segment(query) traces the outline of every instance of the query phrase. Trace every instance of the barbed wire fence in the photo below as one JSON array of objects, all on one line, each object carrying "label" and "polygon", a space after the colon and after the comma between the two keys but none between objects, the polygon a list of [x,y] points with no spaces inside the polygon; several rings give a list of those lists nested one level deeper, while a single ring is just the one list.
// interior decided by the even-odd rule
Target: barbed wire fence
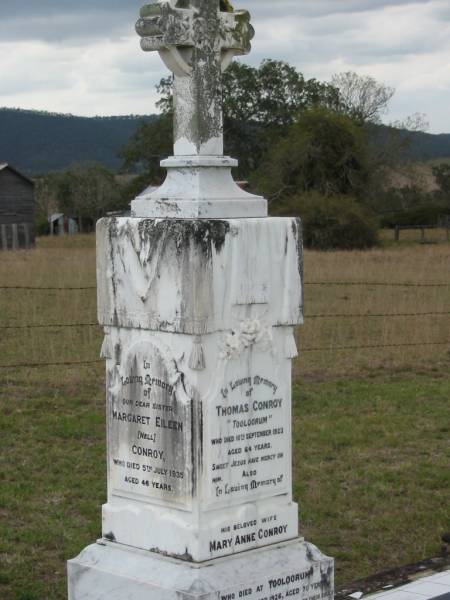
[{"label": "barbed wire fence", "polygon": [[[322,352],[327,351],[331,352],[379,349],[442,346],[450,346],[450,340],[445,341],[425,342],[406,342],[387,344],[364,344],[360,345],[304,347],[300,349],[301,353]],[[336,313],[306,314],[304,319],[312,319],[359,318],[363,319],[376,318],[406,318],[450,316],[450,311],[434,311],[403,313]],[[378,287],[429,288],[450,288],[450,283],[440,282],[421,283],[409,282],[350,281],[343,282],[333,281],[308,281],[303,285],[308,286],[355,286]],[[55,323],[12,325],[0,325],[0,330],[53,329],[100,327],[97,322],[88,322],[84,323]],[[62,366],[78,366],[100,364],[105,362],[101,359],[78,361],[67,361],[6,364],[0,364],[0,369],[34,368]],[[0,286],[0,290],[23,291],[93,291],[97,289],[94,285],[75,287],[37,286]]]}]

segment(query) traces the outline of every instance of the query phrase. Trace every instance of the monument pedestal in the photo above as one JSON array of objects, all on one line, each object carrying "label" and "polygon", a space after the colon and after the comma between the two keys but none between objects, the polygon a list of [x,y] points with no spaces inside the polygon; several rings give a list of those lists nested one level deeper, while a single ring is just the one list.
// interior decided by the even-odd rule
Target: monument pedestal
[{"label": "monument pedestal", "polygon": [[76,558],[68,562],[69,588],[69,600],[237,600],[241,598],[248,600],[279,600],[292,598],[298,600],[333,600],[334,595],[333,574],[333,560],[323,555],[316,547],[301,540],[297,540],[198,564],[162,557],[149,553],[102,541],[87,548]]},{"label": "monument pedestal", "polygon": [[248,53],[254,32],[247,11],[236,11],[217,0],[153,0],[143,8],[137,26],[144,50],[157,50],[174,74],[174,156],[162,163],[169,172],[162,187],[146,191],[132,202],[131,217],[102,219],[97,226],[98,319],[105,332],[102,354],[106,361],[108,466],[108,497],[103,509],[103,539],[69,562],[69,600],[236,600],[333,599],[333,561],[298,537],[298,508],[292,498],[291,363],[297,352],[293,327],[303,322],[303,274],[301,225],[296,218],[268,218],[266,199],[243,192],[233,181],[230,169],[238,163],[223,155],[221,73],[235,55]]},{"label": "monument pedestal", "polygon": [[211,219],[166,219],[122,217],[99,220],[97,228],[98,284],[98,317],[106,332],[101,355],[106,359],[108,458],[108,499],[103,508],[103,540],[87,548],[69,564],[69,600],[239,600],[279,600],[291,597],[308,600],[333,600],[333,561],[298,537],[298,506],[292,499],[291,388],[291,363],[297,352],[293,327],[302,321],[302,279],[301,228],[296,218]]},{"label": "monument pedestal", "polygon": [[300,224],[294,219],[265,219],[167,219],[125,218],[102,219],[97,225],[98,282],[98,317],[105,330],[103,349],[107,373],[108,474],[108,501],[103,508],[103,537],[127,546],[200,562],[298,537],[298,508],[292,499],[291,460],[291,361],[297,353],[293,326],[302,320],[301,270],[299,266]]}]

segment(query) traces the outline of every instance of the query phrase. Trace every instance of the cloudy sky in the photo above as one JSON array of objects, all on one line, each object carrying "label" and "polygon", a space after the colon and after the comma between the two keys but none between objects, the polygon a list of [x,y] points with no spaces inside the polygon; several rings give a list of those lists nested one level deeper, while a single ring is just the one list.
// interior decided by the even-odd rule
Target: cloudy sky
[{"label": "cloudy sky", "polygon": [[[257,33],[252,54],[244,60],[255,66],[265,57],[287,60],[308,76],[328,81],[334,73],[351,70],[363,75],[369,75],[397,89],[386,121],[401,120],[414,113],[426,113],[432,133],[450,133],[450,0],[234,0],[235,7],[250,9]],[[134,26],[142,0],[22,0],[18,2],[2,0],[0,27],[0,106],[36,109],[85,115],[147,114],[153,112],[156,98],[154,86],[166,72],[157,54],[141,53]]]}]

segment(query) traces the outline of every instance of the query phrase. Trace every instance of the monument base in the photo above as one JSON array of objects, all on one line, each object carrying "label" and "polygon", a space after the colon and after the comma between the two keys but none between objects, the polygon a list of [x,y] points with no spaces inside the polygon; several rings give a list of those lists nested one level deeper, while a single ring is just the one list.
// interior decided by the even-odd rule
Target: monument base
[{"label": "monument base", "polygon": [[237,600],[241,598],[248,600],[280,600],[293,598],[297,600],[334,600],[334,560],[323,555],[315,546],[301,539],[297,540],[202,563],[191,563],[160,556],[102,540],[88,547],[76,558],[68,562],[69,600],[153,600]]}]

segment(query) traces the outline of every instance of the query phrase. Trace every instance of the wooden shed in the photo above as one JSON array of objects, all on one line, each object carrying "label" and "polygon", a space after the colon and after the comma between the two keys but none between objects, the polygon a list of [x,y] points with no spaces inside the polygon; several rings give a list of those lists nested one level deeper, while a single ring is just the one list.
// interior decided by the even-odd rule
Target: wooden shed
[{"label": "wooden shed", "polygon": [[26,248],[33,246],[35,241],[35,213],[34,182],[8,164],[0,162],[0,250]]}]

